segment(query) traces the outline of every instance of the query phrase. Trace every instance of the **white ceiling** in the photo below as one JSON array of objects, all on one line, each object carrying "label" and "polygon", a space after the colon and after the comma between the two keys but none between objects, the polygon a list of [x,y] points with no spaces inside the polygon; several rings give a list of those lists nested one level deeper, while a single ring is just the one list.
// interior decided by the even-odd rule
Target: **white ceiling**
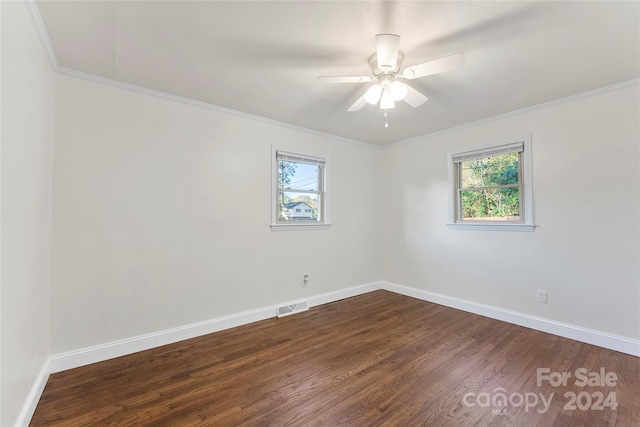
[{"label": "white ceiling", "polygon": [[[359,141],[380,144],[391,143],[640,77],[640,2],[549,2],[313,1],[37,1],[37,5],[60,67],[130,84]],[[402,102],[389,112],[389,128],[384,128],[383,112],[376,106],[367,105],[361,112],[347,112],[347,108],[366,90],[367,84],[322,84],[316,81],[318,75],[369,75],[368,58],[375,51],[375,35],[379,33],[401,34],[400,50],[405,53],[405,67],[460,51],[466,55],[465,67],[410,82],[431,100],[415,109]]]}]

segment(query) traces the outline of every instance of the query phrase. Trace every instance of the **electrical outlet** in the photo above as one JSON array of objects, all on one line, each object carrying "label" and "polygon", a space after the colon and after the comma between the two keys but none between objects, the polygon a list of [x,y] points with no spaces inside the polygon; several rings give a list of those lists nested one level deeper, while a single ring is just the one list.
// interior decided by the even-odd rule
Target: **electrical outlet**
[{"label": "electrical outlet", "polygon": [[302,282],[302,286],[305,287],[308,285],[309,279],[309,275],[307,274],[306,273],[303,277]]},{"label": "electrical outlet", "polygon": [[537,302],[542,303],[547,303],[547,291],[545,290],[537,290]]}]

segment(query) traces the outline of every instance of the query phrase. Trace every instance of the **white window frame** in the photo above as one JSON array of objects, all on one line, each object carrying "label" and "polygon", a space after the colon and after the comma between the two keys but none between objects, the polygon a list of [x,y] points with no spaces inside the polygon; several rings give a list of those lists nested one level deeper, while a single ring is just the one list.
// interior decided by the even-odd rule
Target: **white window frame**
[{"label": "white window frame", "polygon": [[[329,167],[329,161],[328,157],[324,156],[311,155],[282,150],[272,145],[272,175],[271,180],[272,184],[271,207],[271,231],[310,230],[319,230],[328,229],[331,225],[329,221],[328,173]],[[312,164],[323,164],[322,170],[321,181],[319,183],[320,203],[318,207],[320,221],[312,221],[288,222],[280,221],[278,199],[280,189],[278,185],[279,169],[278,159],[279,155],[287,157],[291,159],[298,159],[302,162],[306,161]]]},{"label": "white window frame", "polygon": [[[469,149],[455,151],[448,153],[450,195],[448,229],[473,230],[514,231],[534,231],[535,227],[533,215],[533,206],[531,134],[505,140],[483,144]],[[459,184],[460,177],[458,172],[460,159],[471,159],[498,155],[520,151],[519,172],[520,196],[520,221],[461,221],[461,195]]]}]

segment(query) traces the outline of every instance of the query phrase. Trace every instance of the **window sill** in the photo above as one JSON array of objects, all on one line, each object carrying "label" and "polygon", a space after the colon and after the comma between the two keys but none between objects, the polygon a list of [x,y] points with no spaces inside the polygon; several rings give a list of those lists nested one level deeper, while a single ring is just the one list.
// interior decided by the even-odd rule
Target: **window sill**
[{"label": "window sill", "polygon": [[475,223],[451,223],[447,224],[448,229],[459,230],[474,230],[497,231],[508,231],[529,232],[533,232],[535,228],[535,224],[513,224],[503,223],[497,224]]},{"label": "window sill", "polygon": [[271,231],[284,231],[305,230],[326,230],[331,227],[331,223],[320,223],[316,224],[271,224]]}]

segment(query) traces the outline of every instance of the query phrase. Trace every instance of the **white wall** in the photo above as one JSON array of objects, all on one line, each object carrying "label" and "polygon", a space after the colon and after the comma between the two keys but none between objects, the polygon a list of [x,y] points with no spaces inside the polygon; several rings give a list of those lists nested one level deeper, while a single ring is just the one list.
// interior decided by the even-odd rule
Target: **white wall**
[{"label": "white wall", "polygon": [[[1,34],[0,233],[0,425],[13,425],[47,364],[48,356],[274,304],[385,279],[395,283],[640,340],[640,241],[639,130],[640,101],[638,85],[603,93],[482,124],[478,124],[381,150],[62,75],[53,76],[23,3],[0,2]],[[524,134],[532,134],[536,232],[530,233],[448,231],[447,151]],[[330,231],[270,232],[271,144],[289,151],[329,157]],[[549,290],[549,304],[535,303],[535,289]],[[310,275],[310,287],[300,287],[303,273]],[[304,239],[308,251],[290,251]],[[256,210],[233,209],[249,201]],[[353,206],[370,215],[353,216]]]},{"label": "white wall", "polygon": [[[394,283],[634,339],[640,339],[640,233],[639,141],[640,91],[636,85],[590,96],[481,124],[474,125],[387,148],[382,157],[384,216],[384,279]],[[457,230],[448,230],[449,186],[447,172],[447,152],[524,134],[532,134],[534,203],[536,230],[530,233]],[[536,303],[536,289],[548,290],[548,305]]]},{"label": "white wall", "polygon": [[49,354],[50,259],[51,241],[51,163],[52,123],[52,72],[24,3],[12,2],[1,2],[1,89],[2,95],[0,147],[1,238],[0,253],[1,271],[0,275],[1,349],[1,407],[0,426],[14,426],[30,391],[45,367]]},{"label": "white wall", "polygon": [[[381,244],[378,191],[380,151],[374,147],[355,144],[242,117],[61,75],[55,75],[56,120],[54,146],[52,324],[52,354],[74,350],[344,288],[379,280]],[[288,151],[329,157],[330,230],[271,232],[271,144]],[[309,287],[301,287],[302,274],[309,274]],[[358,206],[366,215],[353,216],[353,206]],[[306,251],[290,250],[304,240]],[[255,209],[237,209],[250,203]]]}]

